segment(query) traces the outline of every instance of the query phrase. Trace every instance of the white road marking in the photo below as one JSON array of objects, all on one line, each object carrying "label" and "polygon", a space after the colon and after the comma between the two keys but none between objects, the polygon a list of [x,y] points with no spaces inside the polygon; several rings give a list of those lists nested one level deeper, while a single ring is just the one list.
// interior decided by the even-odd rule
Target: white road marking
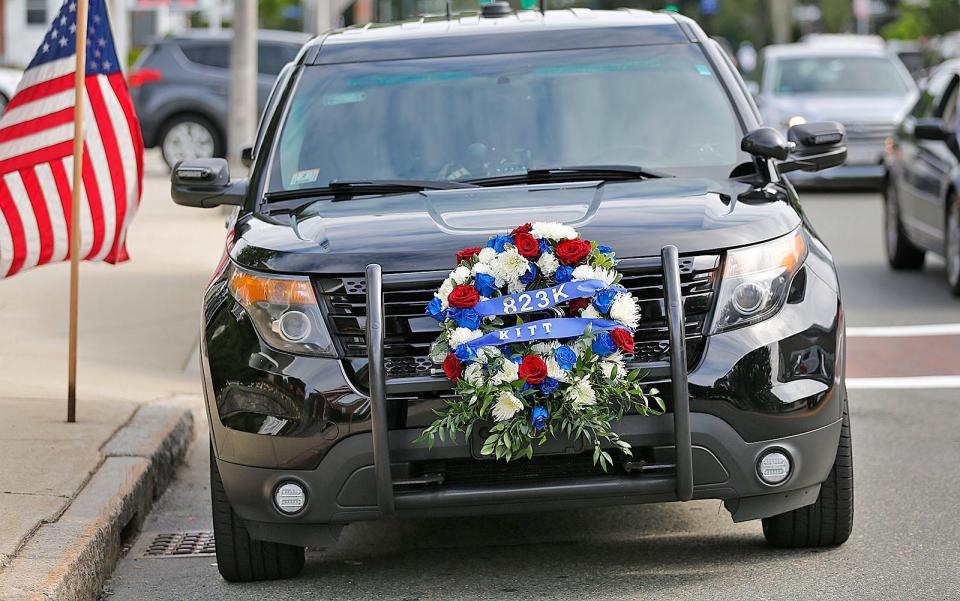
[{"label": "white road marking", "polygon": [[847,327],[846,332],[848,337],[904,337],[960,335],[960,323],[952,323],[950,324],[933,324],[898,326]]},{"label": "white road marking", "polygon": [[857,389],[861,390],[876,389],[937,389],[960,388],[960,375],[948,375],[946,376],[926,376],[892,377],[852,378],[846,378],[847,389]]}]

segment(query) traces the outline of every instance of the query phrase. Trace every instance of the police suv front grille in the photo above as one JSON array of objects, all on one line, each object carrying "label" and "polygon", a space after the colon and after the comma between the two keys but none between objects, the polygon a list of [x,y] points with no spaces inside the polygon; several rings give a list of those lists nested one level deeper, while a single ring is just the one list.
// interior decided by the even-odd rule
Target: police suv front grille
[{"label": "police suv front grille", "polygon": [[[438,323],[424,314],[425,307],[448,272],[427,272],[410,274],[385,274],[383,283],[386,318],[385,329],[385,348],[387,379],[434,376],[440,377],[426,356],[439,331]],[[346,359],[357,385],[364,388],[366,379],[365,356],[366,285],[362,276],[319,277],[315,281],[319,301],[339,350]],[[669,349],[663,294],[663,278],[659,258],[622,260],[617,268],[624,276],[620,284],[631,291],[641,307],[641,322],[635,334],[636,348],[634,363],[645,364],[667,361]],[[680,258],[681,286],[684,304],[688,360],[691,366],[698,361],[703,348],[704,329],[709,316],[718,279],[719,254]]]}]

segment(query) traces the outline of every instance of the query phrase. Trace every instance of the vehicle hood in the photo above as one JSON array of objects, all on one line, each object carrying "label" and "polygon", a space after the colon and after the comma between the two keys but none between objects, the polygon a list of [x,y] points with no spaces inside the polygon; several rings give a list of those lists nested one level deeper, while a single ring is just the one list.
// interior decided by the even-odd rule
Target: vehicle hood
[{"label": "vehicle hood", "polygon": [[752,189],[745,184],[704,179],[673,178],[634,182],[557,184],[450,190],[314,202],[295,212],[266,215],[251,214],[237,223],[230,254],[235,262],[250,269],[286,273],[361,273],[369,263],[379,263],[386,272],[449,270],[454,266],[454,254],[463,247],[482,246],[491,235],[506,232],[525,222],[560,221],[577,228],[583,238],[613,247],[619,258],[658,256],[663,246],[673,244],[683,253],[706,252],[760,242],[788,233],[801,223],[798,214],[786,201],[748,201],[738,197]]},{"label": "vehicle hood", "polygon": [[802,116],[807,122],[822,121],[838,121],[845,124],[856,123],[896,124],[913,102],[913,95],[886,97],[860,97],[804,96],[780,96],[770,98],[767,119],[770,125],[780,125],[794,116]]}]

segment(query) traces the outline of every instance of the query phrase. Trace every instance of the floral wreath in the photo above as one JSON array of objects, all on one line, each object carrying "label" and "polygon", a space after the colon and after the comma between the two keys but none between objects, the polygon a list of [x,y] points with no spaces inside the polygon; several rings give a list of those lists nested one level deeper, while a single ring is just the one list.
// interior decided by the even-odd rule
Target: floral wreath
[{"label": "floral wreath", "polygon": [[638,304],[629,291],[618,285],[622,277],[616,270],[614,249],[581,239],[575,229],[561,223],[522,224],[507,235],[492,236],[484,248],[466,248],[456,254],[457,265],[426,307],[426,313],[441,323],[442,331],[431,347],[430,357],[455,385],[456,395],[417,440],[426,440],[430,449],[438,438],[464,433],[468,438],[476,425],[493,422],[480,453],[504,460],[533,456],[533,446],[546,443],[548,436],[582,437],[593,449],[593,461],[606,471],[613,461],[603,446],[614,447],[630,457],[630,446],[611,429],[630,409],[644,415],[659,414],[666,409],[655,388],[645,392],[637,382],[639,370],[626,371],[625,361],[634,351],[633,331],[641,319]]}]

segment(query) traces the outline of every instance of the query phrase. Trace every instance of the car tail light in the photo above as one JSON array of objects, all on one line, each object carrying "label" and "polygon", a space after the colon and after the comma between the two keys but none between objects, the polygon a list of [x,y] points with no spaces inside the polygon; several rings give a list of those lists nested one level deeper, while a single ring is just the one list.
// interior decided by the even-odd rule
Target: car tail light
[{"label": "car tail light", "polygon": [[139,87],[146,83],[157,82],[162,81],[163,75],[161,71],[153,69],[138,69],[128,74],[127,80],[130,87]]}]

